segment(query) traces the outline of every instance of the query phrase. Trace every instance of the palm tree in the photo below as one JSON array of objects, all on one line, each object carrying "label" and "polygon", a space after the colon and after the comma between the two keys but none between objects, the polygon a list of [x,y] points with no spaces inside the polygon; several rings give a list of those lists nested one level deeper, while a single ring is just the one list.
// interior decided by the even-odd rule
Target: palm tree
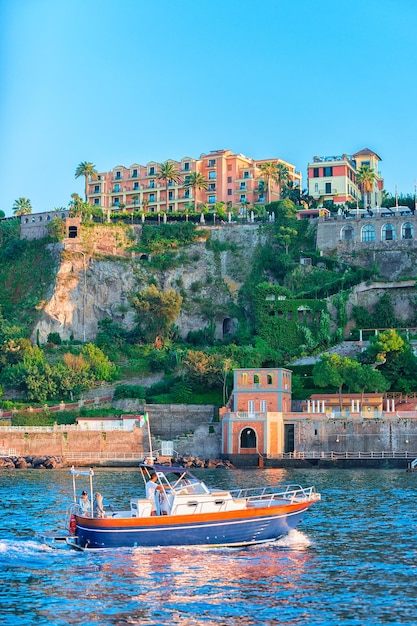
[{"label": "palm tree", "polygon": [[75,179],[81,176],[85,176],[85,200],[87,203],[88,187],[88,182],[89,176],[92,181],[98,180],[98,173],[94,165],[90,162],[81,162],[76,169],[75,174]]},{"label": "palm tree", "polygon": [[276,170],[277,172],[276,177],[276,181],[278,185],[279,193],[279,198],[281,198],[282,189],[285,184],[289,181],[289,170],[285,165],[281,163],[277,163],[276,166]]},{"label": "palm tree", "polygon": [[177,169],[174,163],[169,161],[165,161],[165,162],[159,165],[158,179],[165,181],[166,191],[166,214],[168,211],[168,186],[170,182],[174,182],[178,185],[181,181],[180,173]]},{"label": "palm tree", "polygon": [[277,182],[277,168],[275,163],[270,162],[266,162],[259,165],[259,169],[261,170],[262,174],[262,179],[264,180],[264,184],[266,193],[266,205],[271,201],[271,182]]},{"label": "palm tree", "polygon": [[32,212],[32,208],[30,200],[26,198],[22,197],[21,197],[16,200],[15,201],[13,207],[13,212],[15,216],[20,216],[26,214],[31,214]]},{"label": "palm tree", "polygon": [[366,208],[365,204],[366,205],[372,206],[372,199],[371,194],[374,188],[374,184],[376,179],[375,171],[366,165],[362,165],[358,171],[356,175],[356,181],[358,185],[361,190],[363,197],[364,204],[364,208]]},{"label": "palm tree", "polygon": [[184,184],[184,188],[188,189],[192,188],[194,197],[194,212],[198,211],[197,210],[197,197],[196,190],[208,190],[208,181],[205,177],[201,172],[191,172],[188,176]]}]

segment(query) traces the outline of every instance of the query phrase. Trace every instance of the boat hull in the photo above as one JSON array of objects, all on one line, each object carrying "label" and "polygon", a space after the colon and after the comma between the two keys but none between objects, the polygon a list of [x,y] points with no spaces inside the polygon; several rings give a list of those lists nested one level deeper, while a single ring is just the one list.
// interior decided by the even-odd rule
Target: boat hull
[{"label": "boat hull", "polygon": [[248,509],[215,515],[199,514],[188,516],[166,516],[143,518],[118,518],[94,519],[76,516],[76,536],[72,542],[75,548],[89,549],[133,547],[182,546],[242,546],[276,540],[297,526],[304,513],[314,501],[282,506],[257,509]]}]

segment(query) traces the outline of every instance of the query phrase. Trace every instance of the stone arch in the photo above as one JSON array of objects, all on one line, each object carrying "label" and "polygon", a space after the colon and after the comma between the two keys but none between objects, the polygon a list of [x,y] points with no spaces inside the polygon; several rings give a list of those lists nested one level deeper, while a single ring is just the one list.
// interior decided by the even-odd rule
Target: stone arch
[{"label": "stone arch", "polygon": [[240,436],[240,449],[246,448],[257,449],[257,437],[256,433],[254,429],[250,427],[246,427],[241,430]]},{"label": "stone arch", "polygon": [[350,225],[345,225],[341,230],[341,239],[344,241],[352,241],[355,239],[354,232],[354,228]]},{"label": "stone arch", "polygon": [[233,335],[236,333],[237,329],[237,320],[234,318],[228,317],[223,318],[222,329],[223,336]]},{"label": "stone arch", "polygon": [[375,229],[373,225],[367,224],[361,230],[361,241],[364,242],[371,242],[375,241]]},{"label": "stone arch", "polygon": [[396,239],[396,235],[395,226],[390,223],[386,223],[382,228],[382,240],[385,241],[395,241]]},{"label": "stone arch", "polygon": [[410,222],[406,222],[402,224],[401,231],[401,238],[404,239],[413,239],[414,237],[414,230],[413,226]]}]

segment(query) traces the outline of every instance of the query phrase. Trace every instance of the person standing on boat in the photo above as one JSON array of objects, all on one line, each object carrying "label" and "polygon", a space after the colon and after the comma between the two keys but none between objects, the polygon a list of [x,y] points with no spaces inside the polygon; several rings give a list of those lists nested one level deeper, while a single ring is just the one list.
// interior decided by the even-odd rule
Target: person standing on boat
[{"label": "person standing on boat", "polygon": [[90,514],[91,510],[90,502],[86,491],[83,491],[79,500],[79,507],[81,511],[81,515],[83,515],[87,516]]},{"label": "person standing on boat", "polygon": [[[145,485],[146,497],[151,503],[151,516],[155,516],[155,515],[159,514],[159,500],[157,492],[163,491],[161,485],[157,484],[157,473],[150,474],[150,478]],[[157,509],[157,503],[158,505],[158,512]]]},{"label": "person standing on boat", "polygon": [[105,516],[105,512],[103,506],[103,498],[102,496],[98,491],[95,495],[94,499],[93,508],[93,516],[96,518],[104,518]]}]

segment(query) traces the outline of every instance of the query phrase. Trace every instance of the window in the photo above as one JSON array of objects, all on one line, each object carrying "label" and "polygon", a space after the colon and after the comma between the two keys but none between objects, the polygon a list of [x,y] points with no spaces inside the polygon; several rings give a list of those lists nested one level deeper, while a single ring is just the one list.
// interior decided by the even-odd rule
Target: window
[{"label": "window", "polygon": [[173,191],[169,191],[168,195],[168,199],[171,200],[173,199]]},{"label": "window", "polygon": [[95,198],[94,201],[94,205],[99,205],[100,202],[98,198]]},{"label": "window", "polygon": [[362,228],[361,236],[361,240],[362,242],[366,242],[375,241],[375,230],[373,226],[371,225],[366,225],[366,226]]},{"label": "window", "polygon": [[245,171],[244,173],[244,177],[245,179],[249,179],[249,171]]},{"label": "window", "polygon": [[138,175],[138,171],[137,169],[133,169],[132,172],[132,178],[136,178]]},{"label": "window", "polygon": [[260,380],[259,375],[255,374],[254,377],[254,384],[259,384],[260,382]]},{"label": "window", "polygon": [[154,180],[150,180],[149,182],[149,186],[150,188],[154,188],[155,186],[155,182]]},{"label": "window", "polygon": [[120,192],[120,186],[119,184],[115,184],[113,190],[113,192],[117,192],[116,193]]},{"label": "window", "polygon": [[346,226],[342,228],[341,235],[341,239],[345,241],[348,240],[354,240],[354,231],[353,227],[349,226]]},{"label": "window", "polygon": [[313,168],[313,177],[319,177],[319,168]]},{"label": "window", "polygon": [[155,195],[156,194],[152,193],[150,194],[149,195],[149,202],[154,202],[155,200]]},{"label": "window", "polygon": [[230,196],[232,195],[232,189],[228,188],[227,191],[227,195]]},{"label": "window", "polygon": [[407,222],[402,225],[402,239],[413,239],[413,225],[409,222]]},{"label": "window", "polygon": [[100,187],[99,185],[95,185],[94,188],[94,192],[95,194],[100,192]]},{"label": "window", "polygon": [[113,204],[115,205],[119,205],[120,201],[120,198],[119,197],[115,197],[113,200]]},{"label": "window", "polygon": [[208,203],[211,204],[215,204],[216,200],[216,196],[214,195],[209,195],[208,199]]},{"label": "window", "polygon": [[314,191],[317,192],[318,192],[318,183],[315,183],[314,187]]},{"label": "window", "polygon": [[248,403],[248,412],[249,416],[253,416],[255,413],[255,404],[254,400],[249,400]]},{"label": "window", "polygon": [[216,162],[215,159],[209,159],[208,162],[208,167],[214,167],[216,166]]},{"label": "window", "polygon": [[155,174],[155,168],[154,166],[150,166],[149,169],[149,174],[147,175],[152,176]]},{"label": "window", "polygon": [[184,185],[189,184],[190,179],[190,175],[186,175],[184,178]]},{"label": "window", "polygon": [[216,183],[209,183],[208,187],[208,191],[215,191],[216,189]]},{"label": "window", "polygon": [[241,182],[240,185],[240,190],[246,190],[246,184],[245,182]]},{"label": "window", "polygon": [[330,182],[326,182],[325,185],[325,193],[327,194],[331,194],[331,184]]},{"label": "window", "polygon": [[139,183],[137,182],[135,182],[133,188],[134,190],[138,190],[139,188]]},{"label": "window", "polygon": [[267,411],[267,404],[266,400],[261,400],[260,403],[260,412],[262,413],[266,413]]},{"label": "window", "polygon": [[41,215],[39,218],[40,223],[42,220],[43,222],[43,218]]},{"label": "window", "polygon": [[171,212],[173,211],[173,205],[169,204],[171,205],[168,205],[168,211]]},{"label": "window", "polygon": [[116,179],[121,179],[121,172],[119,171],[117,172],[116,173]]},{"label": "window", "polygon": [[242,373],[241,378],[241,380],[242,384],[246,385],[248,381],[248,377],[247,373]]},{"label": "window", "polygon": [[241,194],[240,197],[240,201],[241,203],[245,203],[246,201],[246,194]]},{"label": "window", "polygon": [[230,184],[232,183],[232,177],[230,176],[228,177],[227,178],[227,183]]},{"label": "window", "polygon": [[184,171],[189,171],[190,169],[190,163],[188,162],[184,162],[183,167]]},{"label": "window", "polygon": [[396,235],[395,228],[393,225],[388,223],[389,224],[384,225],[382,229],[382,240],[387,241],[395,241],[396,239]]},{"label": "window", "polygon": [[208,174],[208,179],[211,180],[216,179],[216,172],[214,171],[210,171]]},{"label": "window", "polygon": [[323,174],[325,177],[329,177],[333,176],[333,167],[329,166],[327,166],[323,168]]},{"label": "window", "polygon": [[190,196],[190,190],[188,189],[187,188],[184,192],[184,198],[189,198]]}]

